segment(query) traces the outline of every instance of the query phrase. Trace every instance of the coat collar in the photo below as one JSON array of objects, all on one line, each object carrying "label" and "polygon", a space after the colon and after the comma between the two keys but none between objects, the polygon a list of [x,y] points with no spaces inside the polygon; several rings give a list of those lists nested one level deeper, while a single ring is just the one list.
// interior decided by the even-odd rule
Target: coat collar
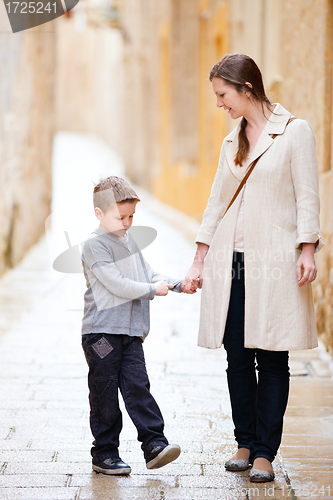
[{"label": "coat collar", "polygon": [[[280,135],[284,133],[288,121],[292,114],[286,110],[282,105],[276,103],[273,114],[270,117],[261,134],[250,156],[247,168],[251,163],[268,149],[274,142],[272,135]],[[240,127],[240,122],[237,127],[225,138],[226,144],[226,157],[228,165],[231,171],[236,178],[241,181],[244,175],[244,170],[239,166],[235,165],[234,159],[238,149],[238,135]]]}]

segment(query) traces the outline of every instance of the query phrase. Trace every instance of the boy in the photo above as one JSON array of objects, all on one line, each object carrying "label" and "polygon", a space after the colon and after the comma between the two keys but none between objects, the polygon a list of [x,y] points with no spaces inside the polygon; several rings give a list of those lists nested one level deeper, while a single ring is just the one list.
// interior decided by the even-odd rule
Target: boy
[{"label": "boy", "polygon": [[164,423],[159,407],[150,392],[150,384],[146,370],[142,343],[149,330],[149,302],[155,295],[166,296],[170,288],[177,292],[181,292],[181,281],[155,273],[145,260],[131,235],[126,232],[132,224],[136,206],[140,200],[130,185],[124,180],[113,175],[99,182],[94,189],[94,199],[95,215],[100,222],[99,226],[85,243],[82,253],[82,261],[87,287],[84,298],[84,313],[82,331],[82,345],[89,367],[88,377],[90,410],[90,425],[94,440],[91,451],[93,470],[107,474],[118,475],[129,475],[132,468],[120,459],[118,450],[119,444],[119,435],[122,428],[122,417],[118,400],[118,387],[122,394],[126,409],[138,431],[138,439],[142,444],[147,469],[159,468],[176,459],[180,453],[180,446],[169,443],[163,433]]}]

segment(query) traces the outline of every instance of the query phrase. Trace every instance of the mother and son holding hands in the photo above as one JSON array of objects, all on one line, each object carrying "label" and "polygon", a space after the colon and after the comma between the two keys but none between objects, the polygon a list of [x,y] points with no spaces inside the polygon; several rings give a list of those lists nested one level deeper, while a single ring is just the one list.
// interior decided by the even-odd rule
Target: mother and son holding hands
[{"label": "mother and son holding hands", "polygon": [[319,225],[318,177],[314,135],[307,121],[296,119],[279,104],[272,104],[266,95],[260,70],[251,58],[240,53],[224,56],[212,69],[209,77],[220,108],[228,112],[232,119],[241,119],[236,127],[223,141],[217,172],[196,241],[197,249],[193,263],[186,277],[181,281],[155,272],[144,258],[132,236],[128,233],[139,198],[131,186],[123,179],[113,176],[102,180],[94,188],[93,201],[99,226],[85,243],[82,258],[87,287],[85,294],[82,344],[89,367],[88,379],[91,429],[94,439],[92,450],[92,470],[113,475],[127,475],[132,469],[119,458],[119,437],[122,427],[122,418],[117,395],[120,389],[127,411],[137,429],[147,469],[159,468],[175,460],[181,452],[179,445],[169,443],[164,434],[164,421],[160,410],[150,391],[142,344],[149,331],[149,301],[156,296],[167,295],[168,291],[193,293],[202,287],[199,346],[209,348],[225,348],[228,362],[227,375],[238,452],[225,463],[226,470],[240,471],[251,467],[250,481],[265,482],[274,480],[272,465],[281,441],[284,414],[287,406],[289,383],[288,350],[316,348],[317,338],[311,283],[317,277],[314,253],[322,247]]}]

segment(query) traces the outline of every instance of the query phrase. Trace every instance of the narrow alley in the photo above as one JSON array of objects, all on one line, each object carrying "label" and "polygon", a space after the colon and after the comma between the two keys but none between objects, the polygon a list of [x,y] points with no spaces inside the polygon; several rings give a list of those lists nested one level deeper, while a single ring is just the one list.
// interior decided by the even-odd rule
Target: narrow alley
[{"label": "narrow alley", "polygon": [[[178,443],[183,450],[178,460],[162,469],[147,471],[134,426],[123,408],[124,426],[121,437],[120,456],[133,468],[130,477],[112,477],[94,473],[91,469],[87,368],[80,342],[84,284],[83,274],[62,274],[52,270],[52,261],[68,244],[63,234],[66,230],[73,246],[82,240],[94,223],[84,212],[93,212],[91,198],[93,182],[103,175],[122,174],[121,163],[101,144],[74,134],[61,134],[57,137],[54,157],[53,234],[42,238],[17,267],[7,273],[0,281],[1,312],[0,331],[0,498],[5,500],[160,500],[269,498],[278,499],[333,498],[333,382],[331,369],[322,349],[293,353],[291,357],[292,381],[283,442],[274,466],[276,477],[275,482],[257,485],[248,481],[248,472],[234,473],[225,471],[224,464],[235,449],[225,370],[226,364],[224,350],[207,350],[197,347],[200,294],[190,295],[169,293],[168,297],[156,297],[151,303],[151,331],[144,345],[152,392],[160,405],[166,424],[166,435],[170,442]],[[175,277],[185,276],[194,252],[195,222],[155,200],[140,189],[140,200],[133,224],[149,226],[157,229],[157,239],[142,252],[155,269]]]}]

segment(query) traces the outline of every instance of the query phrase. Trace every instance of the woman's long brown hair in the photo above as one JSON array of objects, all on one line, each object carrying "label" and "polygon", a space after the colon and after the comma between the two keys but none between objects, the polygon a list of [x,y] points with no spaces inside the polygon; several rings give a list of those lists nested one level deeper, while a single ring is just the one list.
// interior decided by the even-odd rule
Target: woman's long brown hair
[{"label": "woman's long brown hair", "polygon": [[[270,108],[272,108],[272,104],[266,95],[263,83],[261,72],[257,65],[252,58],[244,54],[230,54],[223,57],[211,70],[209,78],[210,82],[215,77],[223,79],[237,90],[241,92],[245,91],[250,92],[253,99],[261,103],[264,116],[265,114],[264,103]],[[238,138],[239,142],[239,147],[234,160],[236,165],[242,165],[247,158],[250,146],[246,134],[247,121],[244,116],[241,121],[239,134]],[[246,85],[247,82],[251,83],[252,87]]]}]

